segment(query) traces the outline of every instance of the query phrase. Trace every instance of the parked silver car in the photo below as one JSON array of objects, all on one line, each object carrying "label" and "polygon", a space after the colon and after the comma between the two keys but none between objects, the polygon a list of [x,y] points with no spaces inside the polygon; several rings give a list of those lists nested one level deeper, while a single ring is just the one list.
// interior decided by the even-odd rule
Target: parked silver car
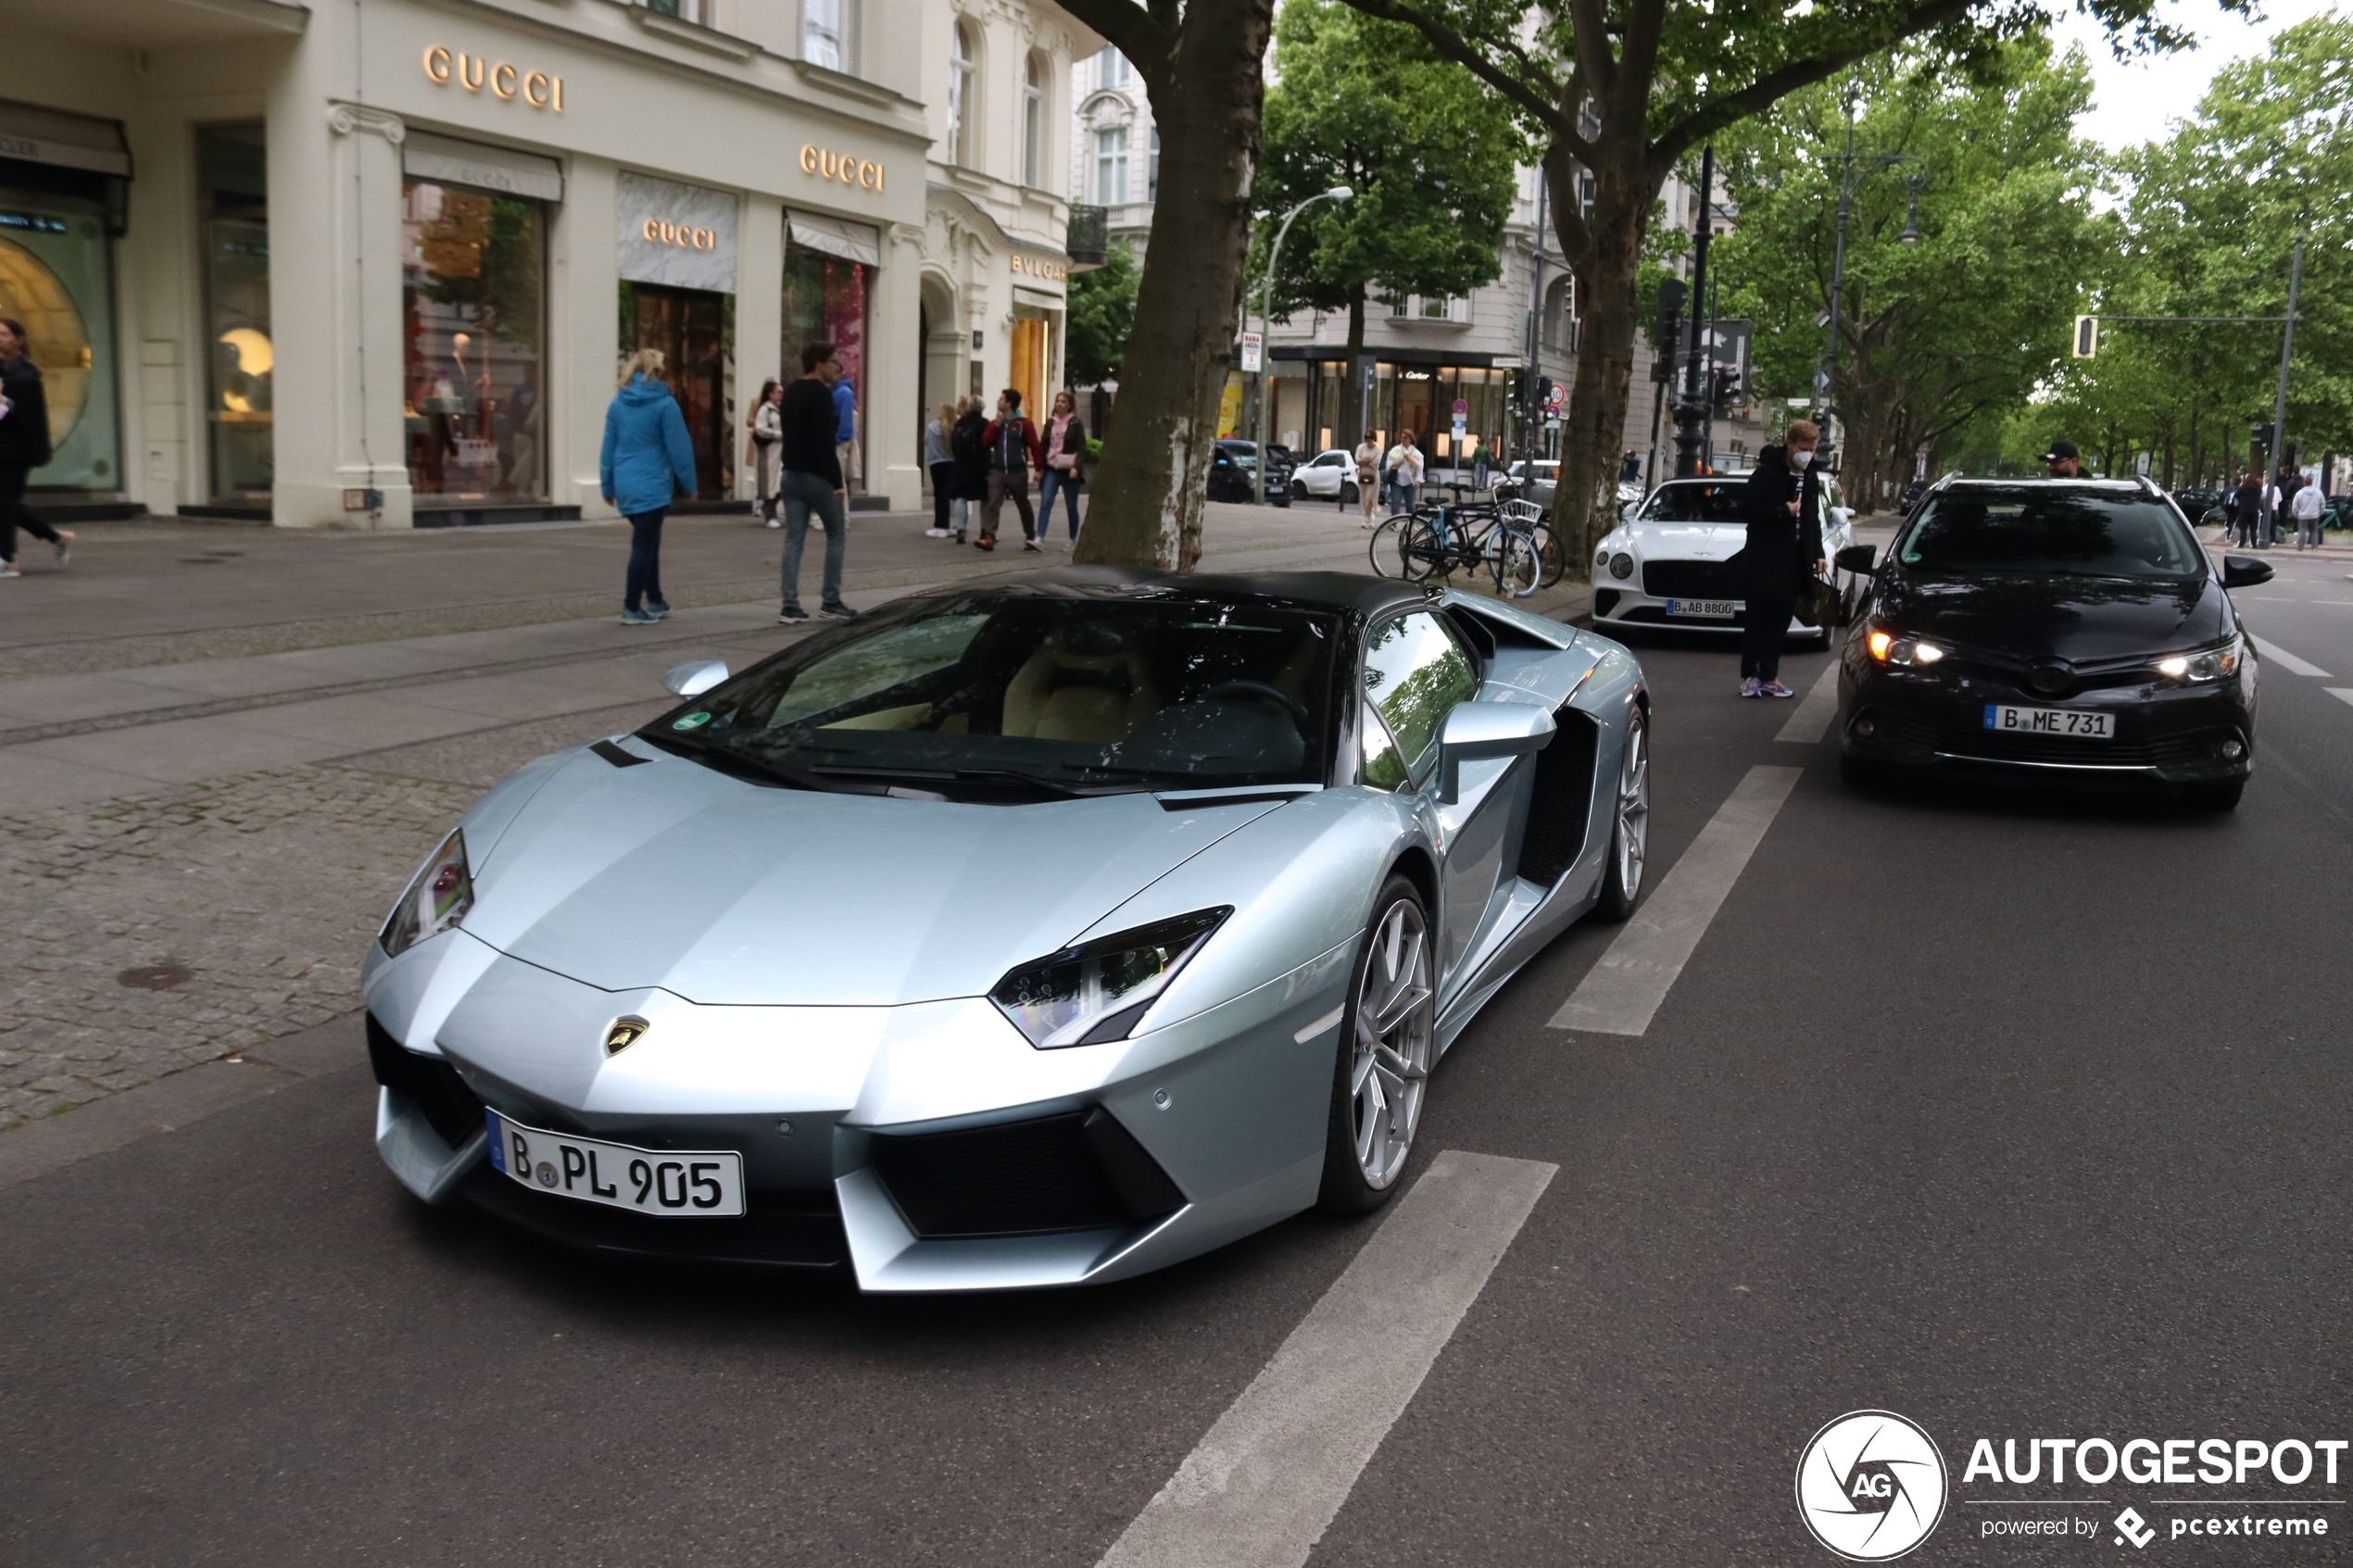
[{"label": "parked silver car", "polygon": [[1004,586],[921,594],[800,643],[731,678],[715,663],[671,672],[684,703],[642,729],[532,762],[475,804],[398,899],[363,974],[383,1159],[427,1203],[466,1198],[546,1236],[605,1252],[850,1270],[869,1291],[932,1291],[1052,1286],[1127,1277],[1212,1248],[1311,1206],[1361,1212],[1385,1201],[1407,1162],[1436,1059],[1516,970],[1581,915],[1626,916],[1642,886],[1649,795],[1648,690],[1636,659],[1617,644],[1481,599],[1338,573],[1188,577],[1075,570]]}]

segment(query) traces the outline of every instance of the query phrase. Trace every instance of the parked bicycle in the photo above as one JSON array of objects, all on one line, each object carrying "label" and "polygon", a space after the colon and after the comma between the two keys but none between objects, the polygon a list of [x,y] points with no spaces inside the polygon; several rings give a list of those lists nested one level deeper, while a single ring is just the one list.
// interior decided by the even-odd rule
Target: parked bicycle
[{"label": "parked bicycle", "polygon": [[1524,503],[1465,502],[1459,499],[1460,486],[1453,486],[1455,500],[1420,508],[1411,514],[1390,520],[1377,531],[1370,546],[1371,564],[1378,573],[1420,583],[1460,571],[1487,571],[1501,596],[1524,598],[1544,584],[1547,549],[1559,556],[1547,527],[1541,544],[1532,530],[1541,526],[1541,512]]}]

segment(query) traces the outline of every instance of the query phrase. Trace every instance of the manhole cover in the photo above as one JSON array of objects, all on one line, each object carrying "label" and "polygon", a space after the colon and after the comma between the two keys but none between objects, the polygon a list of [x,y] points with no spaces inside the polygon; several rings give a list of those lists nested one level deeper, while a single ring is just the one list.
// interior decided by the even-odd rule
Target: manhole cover
[{"label": "manhole cover", "polygon": [[177,987],[192,978],[192,971],[173,963],[128,969],[118,974],[118,982],[124,986],[158,991],[169,990]]}]

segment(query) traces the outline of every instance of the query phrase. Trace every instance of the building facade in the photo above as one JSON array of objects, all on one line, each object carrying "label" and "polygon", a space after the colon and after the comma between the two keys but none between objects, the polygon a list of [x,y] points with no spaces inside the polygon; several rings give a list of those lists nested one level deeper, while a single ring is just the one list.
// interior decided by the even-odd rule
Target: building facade
[{"label": "building facade", "polygon": [[51,388],[58,460],[34,475],[36,508],[118,508],[268,518],[283,525],[388,527],[610,514],[598,479],[599,440],[619,358],[639,346],[661,348],[695,445],[700,502],[749,495],[745,420],[761,385],[818,335],[838,343],[859,400],[859,487],[891,505],[915,506],[922,476],[912,442],[922,363],[918,298],[930,132],[914,60],[880,44],[923,26],[922,0],[118,0],[105,7],[19,9],[10,40],[19,67],[0,110],[0,313],[24,318]]},{"label": "building facade", "polygon": [[992,408],[998,390],[1016,387],[1031,411],[1044,409],[1062,383],[1067,290],[1073,259],[1067,255],[1070,103],[1074,61],[1100,47],[1100,41],[1055,6],[1022,0],[951,0],[925,6],[919,56],[931,135],[920,257],[921,424],[939,404],[978,395]]}]

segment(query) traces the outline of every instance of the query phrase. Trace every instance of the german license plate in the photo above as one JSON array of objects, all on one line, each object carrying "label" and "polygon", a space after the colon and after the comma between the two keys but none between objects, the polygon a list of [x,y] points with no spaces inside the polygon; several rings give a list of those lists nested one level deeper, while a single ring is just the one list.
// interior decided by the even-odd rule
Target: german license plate
[{"label": "german license plate", "polygon": [[514,1181],[538,1191],[653,1215],[701,1217],[741,1216],[745,1211],[741,1155],[733,1151],[656,1151],[535,1129],[491,1110],[486,1112],[491,1157],[495,1168]]},{"label": "german license plate", "polygon": [[1670,617],[1729,620],[1738,617],[1743,608],[1743,601],[1721,599],[1694,599],[1670,598],[1667,601],[1666,613]]},{"label": "german license plate", "polygon": [[1983,727],[1990,731],[2091,739],[2113,739],[2113,717],[2110,713],[1988,704],[1983,709]]}]

